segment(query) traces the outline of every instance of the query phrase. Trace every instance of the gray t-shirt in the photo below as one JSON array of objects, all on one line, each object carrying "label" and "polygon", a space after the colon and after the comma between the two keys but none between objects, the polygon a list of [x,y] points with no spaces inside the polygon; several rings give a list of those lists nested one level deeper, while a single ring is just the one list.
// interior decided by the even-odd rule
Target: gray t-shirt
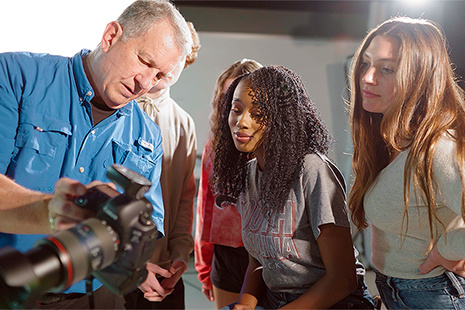
[{"label": "gray t-shirt", "polygon": [[332,223],[339,226],[350,227],[347,212],[345,197],[345,185],[340,171],[324,156],[317,154],[310,154],[305,157],[303,171],[300,177],[293,184],[282,212],[273,212],[267,220],[262,207],[258,204],[260,179],[262,174],[259,170],[256,160],[252,160],[249,164],[249,188],[240,195],[237,206],[241,215],[243,243],[248,252],[263,265],[263,278],[268,288],[275,292],[302,293],[306,291],[326,273],[325,269],[316,240],[320,233],[319,225]]}]

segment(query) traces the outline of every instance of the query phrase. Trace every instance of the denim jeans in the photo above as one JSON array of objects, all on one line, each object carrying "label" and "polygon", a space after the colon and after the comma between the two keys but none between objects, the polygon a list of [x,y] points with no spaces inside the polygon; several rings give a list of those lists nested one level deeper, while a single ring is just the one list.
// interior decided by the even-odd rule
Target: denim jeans
[{"label": "denim jeans", "polygon": [[383,302],[387,309],[465,309],[465,279],[453,273],[448,271],[441,275],[436,277],[421,279],[405,279],[389,277],[375,270],[376,276],[375,282]]}]

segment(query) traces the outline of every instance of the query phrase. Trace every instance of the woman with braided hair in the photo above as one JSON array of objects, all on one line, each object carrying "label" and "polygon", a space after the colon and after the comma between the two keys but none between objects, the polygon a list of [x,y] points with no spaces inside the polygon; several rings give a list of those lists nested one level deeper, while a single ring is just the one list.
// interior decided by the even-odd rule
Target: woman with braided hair
[{"label": "woman with braided hair", "polygon": [[355,259],[345,201],[345,184],[341,173],[326,157],[331,138],[309,97],[301,80],[295,73],[283,67],[270,66],[261,68],[238,78],[231,84],[223,100],[220,121],[215,135],[216,141],[212,182],[220,195],[222,201],[229,200],[235,203],[241,215],[242,235],[244,245],[249,254],[249,264],[236,309],[260,306],[269,309],[288,307],[293,309],[306,308],[373,308],[372,300],[364,286],[363,269]]}]

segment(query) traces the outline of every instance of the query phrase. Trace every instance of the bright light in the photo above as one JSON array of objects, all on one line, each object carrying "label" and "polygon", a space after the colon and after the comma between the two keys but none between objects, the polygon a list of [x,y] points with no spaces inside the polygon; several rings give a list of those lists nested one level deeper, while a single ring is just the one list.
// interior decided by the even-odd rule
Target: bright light
[{"label": "bright light", "polygon": [[0,23],[1,35],[0,52],[13,51],[20,51],[43,52],[60,55],[71,56],[83,48],[94,49],[99,42],[107,23],[116,19],[133,0],[81,0],[77,1],[67,0],[17,0],[15,1],[2,1],[0,7]]},{"label": "bright light", "polygon": [[399,0],[405,5],[413,8],[414,7],[420,7],[429,3],[432,0]]}]

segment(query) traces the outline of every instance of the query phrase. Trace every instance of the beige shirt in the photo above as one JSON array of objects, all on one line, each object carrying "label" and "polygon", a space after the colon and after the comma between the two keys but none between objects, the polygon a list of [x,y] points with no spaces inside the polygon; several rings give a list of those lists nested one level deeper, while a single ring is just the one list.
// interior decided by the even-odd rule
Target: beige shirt
[{"label": "beige shirt", "polygon": [[194,246],[192,234],[193,216],[193,207],[196,188],[193,171],[195,166],[196,156],[196,138],[194,121],[170,96],[168,88],[160,97],[154,100],[144,96],[137,99],[141,107],[160,128],[162,136],[163,159],[162,164],[161,183],[165,214],[164,226],[165,232],[165,237],[157,241],[153,255],[149,261],[167,269],[174,260],[181,260],[188,264],[189,256]]},{"label": "beige shirt", "polygon": [[[446,270],[439,266],[426,275],[418,275],[417,270],[427,257],[428,253],[426,253],[430,243],[430,235],[427,208],[420,198],[416,199],[412,183],[410,189],[408,216],[408,221],[406,217],[403,226],[404,208],[403,194],[404,190],[404,171],[408,150],[399,154],[386,168],[382,170],[377,179],[365,196],[364,204],[367,217],[372,226],[372,261],[375,267],[382,273],[389,276],[401,278],[415,279],[438,276]],[[433,169],[439,189],[436,194],[437,208],[437,213],[445,229],[439,224],[437,225],[438,231],[434,238],[434,243],[438,242],[438,248],[441,254],[447,259],[456,260],[465,258],[465,225],[461,216],[461,179],[456,158],[456,143],[449,137],[445,136],[439,140],[433,160]]]}]

